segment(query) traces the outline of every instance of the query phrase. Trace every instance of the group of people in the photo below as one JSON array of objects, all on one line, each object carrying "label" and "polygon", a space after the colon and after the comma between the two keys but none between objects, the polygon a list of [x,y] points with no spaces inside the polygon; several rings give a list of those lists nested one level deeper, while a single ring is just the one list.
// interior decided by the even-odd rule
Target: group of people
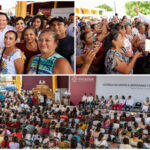
[{"label": "group of people", "polygon": [[150,20],[148,15],[144,15],[139,12],[138,5],[135,10],[138,16],[134,19],[129,19],[125,16],[119,18],[117,14],[108,20],[107,18],[95,19],[86,20],[86,22],[84,18],[78,18],[76,24],[77,29],[76,34],[77,39],[76,42],[77,47],[76,48],[76,69],[77,73],[82,74],[140,74],[150,74],[149,59],[149,51],[145,49],[145,41],[150,38]]},{"label": "group of people", "polygon": [[74,66],[74,26],[73,28],[74,20],[74,13],[70,14],[68,20],[66,20],[60,16],[56,17],[41,15],[31,17],[27,16],[26,18],[16,17],[10,20],[6,14],[0,11],[0,73],[3,74],[62,74],[73,74]]},{"label": "group of people", "polygon": [[69,148],[67,149],[84,148],[88,149],[91,148],[116,148],[114,149],[123,148],[145,148],[150,149],[150,114],[142,113],[125,112],[121,111],[117,111],[95,108],[87,108],[89,107],[82,108],[77,106],[65,105],[60,105],[49,103],[50,100],[45,96],[39,93],[36,95],[29,91],[22,90],[21,92],[8,92],[5,94],[1,94],[0,107],[0,148],[20,149],[33,148],[39,149],[54,148]]},{"label": "group of people", "polygon": [[126,98],[124,97],[126,96],[121,96],[120,99],[118,95],[115,95],[114,99],[112,95],[111,95],[107,98],[106,98],[103,96],[100,97],[100,99],[98,95],[97,94],[94,98],[91,92],[88,96],[87,93],[83,93],[85,94],[82,96],[80,103],[79,101],[79,106],[83,108],[87,107],[88,105],[91,108],[99,108],[117,110],[122,111],[120,110],[130,111],[134,111],[133,108],[135,105],[136,107],[136,103],[140,103],[142,105],[139,107],[139,111],[148,112],[150,111],[150,101],[149,97],[146,98],[144,102],[134,102],[134,100],[131,95]]}]

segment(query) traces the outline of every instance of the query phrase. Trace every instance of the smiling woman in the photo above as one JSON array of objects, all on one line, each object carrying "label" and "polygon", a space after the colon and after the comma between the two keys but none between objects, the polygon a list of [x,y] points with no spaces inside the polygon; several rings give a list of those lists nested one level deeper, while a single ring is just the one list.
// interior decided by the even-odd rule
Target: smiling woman
[{"label": "smiling woman", "polygon": [[58,45],[58,41],[56,33],[50,30],[44,30],[46,31],[42,31],[39,37],[38,44],[38,46],[40,50],[41,54],[35,56],[31,58],[30,62],[29,63],[27,68],[27,72],[30,74],[73,74],[73,71],[69,63],[65,58],[60,55],[55,51]]},{"label": "smiling woman", "polygon": [[24,63],[24,57],[21,52],[15,45],[17,41],[17,33],[13,31],[10,31],[6,32],[4,39],[4,43],[5,47],[4,49],[0,49],[0,73],[5,74],[22,74],[24,70],[24,66],[23,61]]}]

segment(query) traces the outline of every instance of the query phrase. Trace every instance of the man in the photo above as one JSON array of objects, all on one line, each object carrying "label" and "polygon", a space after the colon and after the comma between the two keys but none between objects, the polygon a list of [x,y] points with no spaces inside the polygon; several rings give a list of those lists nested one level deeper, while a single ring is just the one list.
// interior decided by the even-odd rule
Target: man
[{"label": "man", "polygon": [[133,100],[131,96],[128,96],[128,99],[126,100],[125,111],[127,111],[128,110],[129,112],[132,107],[133,105]]},{"label": "man", "polygon": [[91,109],[93,107],[93,103],[94,97],[93,98],[92,93],[90,93],[90,94],[87,98],[87,102],[90,106]]},{"label": "man", "polygon": [[137,4],[135,10],[140,19],[141,19],[145,22],[150,25],[150,15],[145,15],[139,12],[139,8]]},{"label": "man", "polygon": [[6,32],[10,30],[14,30],[15,32],[15,30],[12,26],[8,25],[7,25],[9,20],[7,14],[6,14],[2,12],[0,12],[0,48],[4,48],[4,37]]},{"label": "man", "polygon": [[83,108],[86,107],[87,98],[87,94],[85,92],[84,95],[82,97],[81,102],[79,102],[79,107],[82,105]]},{"label": "man", "polygon": [[74,37],[74,13],[71,13],[69,16],[68,23],[69,27],[68,25],[67,31],[67,35],[72,36],[70,37]]},{"label": "man", "polygon": [[66,23],[62,17],[56,17],[52,19],[51,19],[49,23],[50,27],[50,29],[56,33],[58,37],[59,41],[58,47],[56,51],[61,55],[64,57],[71,63],[71,57],[74,53],[74,38],[67,35],[66,32],[67,28],[67,24]]},{"label": "man", "polygon": [[56,88],[55,93],[55,103],[60,104],[61,104],[60,93]]}]

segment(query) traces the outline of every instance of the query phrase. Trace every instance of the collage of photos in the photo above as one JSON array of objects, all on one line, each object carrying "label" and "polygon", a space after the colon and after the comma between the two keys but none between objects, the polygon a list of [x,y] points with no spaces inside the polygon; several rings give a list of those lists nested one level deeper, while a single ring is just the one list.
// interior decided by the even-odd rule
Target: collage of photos
[{"label": "collage of photos", "polygon": [[150,1],[114,0],[59,0],[55,1],[47,0],[33,0],[29,1],[7,0],[8,1],[1,0],[0,3],[0,103],[0,149],[150,149],[150,45]]}]

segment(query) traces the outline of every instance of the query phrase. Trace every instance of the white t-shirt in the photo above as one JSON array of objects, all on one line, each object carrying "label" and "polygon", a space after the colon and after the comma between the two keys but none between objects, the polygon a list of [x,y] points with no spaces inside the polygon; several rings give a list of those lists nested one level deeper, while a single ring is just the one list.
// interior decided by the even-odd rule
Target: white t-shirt
[{"label": "white t-shirt", "polygon": [[126,101],[126,105],[131,106],[133,106],[133,99],[127,99]]},{"label": "white t-shirt", "polygon": [[82,102],[85,102],[87,100],[87,96],[85,94],[82,98]]},{"label": "white t-shirt", "polygon": [[145,118],[145,124],[148,125],[150,124],[150,117],[146,117],[148,118]]},{"label": "white t-shirt", "polygon": [[93,96],[88,96],[87,98],[87,102],[92,102],[93,100]]},{"label": "white t-shirt", "polygon": [[69,25],[67,29],[67,35],[72,36],[70,37],[74,37],[74,30],[75,26],[74,28],[74,23],[73,23]]},{"label": "white t-shirt", "polygon": [[132,48],[132,44],[131,43],[128,39],[129,38],[125,38],[124,41],[124,46],[127,52],[133,52]]},{"label": "white t-shirt", "polygon": [[114,99],[113,102],[113,104],[118,104],[119,100],[120,99]]},{"label": "white t-shirt", "polygon": [[2,31],[0,31],[0,48],[4,48],[4,37],[6,32],[11,30],[15,31],[17,30],[13,27],[9,25],[6,25],[5,29]]},{"label": "white t-shirt", "polygon": [[[17,74],[14,61],[18,59],[22,58],[21,52],[22,54],[21,50],[17,49],[9,56],[8,56],[4,54],[2,60],[1,67],[2,69],[1,74]],[[4,50],[0,49],[0,58],[2,54],[2,51]]]},{"label": "white t-shirt", "polygon": [[40,103],[44,103],[44,96],[40,95],[42,96],[39,97]]},{"label": "white t-shirt", "polygon": [[125,104],[126,100],[124,99],[120,99],[119,102],[119,104]]},{"label": "white t-shirt", "polygon": [[56,91],[55,94],[55,101],[60,101],[60,92]]}]

